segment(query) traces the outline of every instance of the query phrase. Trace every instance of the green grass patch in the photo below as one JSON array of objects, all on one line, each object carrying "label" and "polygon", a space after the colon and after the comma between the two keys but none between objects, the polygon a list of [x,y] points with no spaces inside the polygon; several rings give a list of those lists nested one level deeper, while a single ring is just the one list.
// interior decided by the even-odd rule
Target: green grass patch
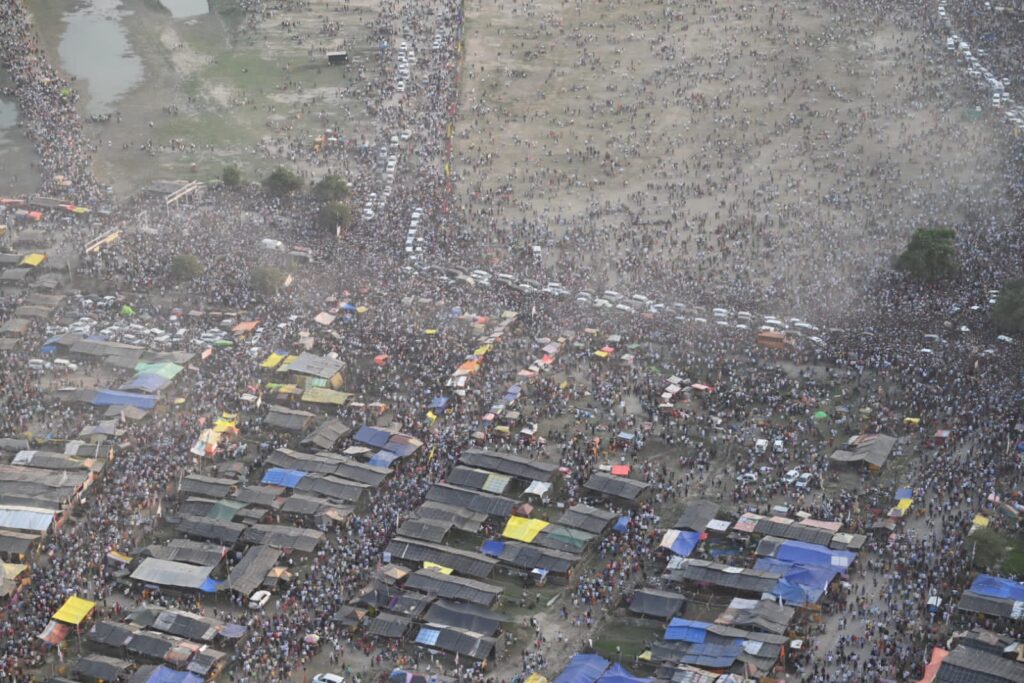
[{"label": "green grass patch", "polygon": [[1018,579],[1024,576],[1024,539],[1019,536],[1010,541],[1011,548],[1004,557],[1002,564],[1002,568],[1003,572]]},{"label": "green grass patch", "polygon": [[630,664],[640,654],[647,649],[646,643],[659,639],[664,631],[664,627],[657,623],[645,620],[629,619],[613,619],[608,621],[594,639],[594,648],[597,653],[613,662],[619,661]]}]

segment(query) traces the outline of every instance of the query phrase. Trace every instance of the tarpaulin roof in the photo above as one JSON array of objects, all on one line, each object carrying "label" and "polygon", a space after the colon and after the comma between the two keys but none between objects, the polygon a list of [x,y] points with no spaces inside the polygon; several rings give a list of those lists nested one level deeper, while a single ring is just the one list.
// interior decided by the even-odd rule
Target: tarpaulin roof
[{"label": "tarpaulin roof", "polygon": [[673,616],[681,611],[685,605],[686,601],[685,597],[678,593],[650,588],[645,588],[636,591],[630,600],[628,610],[636,614],[660,618],[664,618]]},{"label": "tarpaulin roof", "polygon": [[609,665],[609,661],[598,655],[592,654],[575,654],[553,683],[593,683],[601,677]]},{"label": "tarpaulin roof", "polygon": [[158,666],[143,666],[129,679],[129,683],[203,683],[203,678],[195,674],[181,671],[177,671],[165,666],[162,665]]},{"label": "tarpaulin roof", "polygon": [[152,363],[140,362],[135,365],[136,372],[140,374],[155,374],[169,380],[173,378],[183,371],[184,367],[172,362],[156,362]]},{"label": "tarpaulin roof", "polygon": [[91,614],[95,607],[96,603],[76,596],[71,596],[65,602],[59,610],[52,617],[54,620],[73,625],[78,625]]},{"label": "tarpaulin roof", "polygon": [[660,545],[662,548],[666,548],[676,555],[683,557],[688,557],[700,541],[700,533],[693,531],[676,530],[674,529],[665,532]]},{"label": "tarpaulin roof", "polygon": [[707,636],[707,630],[710,624],[706,622],[697,621],[679,618],[672,618],[664,634],[663,639],[667,641],[680,641],[692,643],[703,643]]},{"label": "tarpaulin roof", "polygon": [[139,565],[131,575],[132,580],[158,585],[200,590],[211,592],[212,585],[206,584],[213,567],[207,566],[198,566],[184,563],[152,558],[147,558]]},{"label": "tarpaulin roof", "polygon": [[597,680],[597,683],[649,683],[654,679],[637,677],[631,674],[621,664],[615,663]]},{"label": "tarpaulin roof", "polygon": [[1024,583],[1019,583],[1008,579],[981,573],[972,583],[969,590],[973,592],[987,597],[1000,598],[1018,601],[1024,601]]},{"label": "tarpaulin roof", "polygon": [[511,516],[508,521],[502,533],[503,537],[521,541],[528,543],[532,542],[541,531],[550,524],[546,521],[515,516]]},{"label": "tarpaulin roof", "polygon": [[367,425],[363,425],[357,431],[353,437],[355,441],[380,448],[386,446],[394,432],[380,428],[374,427]]},{"label": "tarpaulin roof", "polygon": [[846,570],[857,556],[855,552],[830,549],[824,546],[786,539],[780,546],[775,555],[775,559],[806,565],[833,567]]},{"label": "tarpaulin roof", "polygon": [[120,391],[109,389],[97,389],[91,401],[92,405],[100,406],[121,405],[130,406],[144,410],[152,410],[156,405],[157,401],[156,397],[124,391]]},{"label": "tarpaulin roof", "polygon": [[755,564],[755,570],[773,572],[781,575],[776,585],[770,592],[788,602],[798,604],[812,604],[817,602],[824,593],[830,583],[841,570],[831,567],[801,565],[770,558],[759,558]]},{"label": "tarpaulin roof", "polygon": [[380,450],[372,456],[368,462],[368,464],[375,467],[390,468],[391,464],[400,457],[396,454],[385,450]]},{"label": "tarpaulin roof", "polygon": [[139,373],[132,379],[118,387],[123,391],[140,390],[149,393],[156,393],[165,387],[170,384],[170,380],[160,375],[151,373]]},{"label": "tarpaulin roof", "polygon": [[7,506],[2,506],[0,510],[0,528],[11,529],[25,531],[45,532],[53,524],[54,515],[53,511]]},{"label": "tarpaulin roof", "polygon": [[283,486],[287,488],[294,488],[306,476],[306,472],[298,470],[291,470],[274,467],[267,470],[261,481],[262,484],[266,484]]}]

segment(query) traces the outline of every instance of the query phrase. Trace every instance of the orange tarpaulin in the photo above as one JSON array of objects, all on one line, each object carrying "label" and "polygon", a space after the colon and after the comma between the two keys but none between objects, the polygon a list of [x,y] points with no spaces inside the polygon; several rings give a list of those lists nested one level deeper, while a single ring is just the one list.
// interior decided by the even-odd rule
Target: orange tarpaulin
[{"label": "orange tarpaulin", "polygon": [[256,329],[260,322],[259,320],[254,320],[252,321],[244,321],[239,323],[232,328],[232,333],[237,335],[243,333],[250,332]]},{"label": "orange tarpaulin", "polygon": [[949,651],[938,647],[933,647],[931,659],[926,666],[923,678],[918,681],[918,683],[931,683],[933,682],[944,659],[949,655]]},{"label": "orange tarpaulin", "polygon": [[383,366],[389,358],[389,354],[378,354],[374,359],[374,363],[379,366]]},{"label": "orange tarpaulin", "polygon": [[611,474],[617,476],[621,476],[628,477],[630,473],[630,465],[622,464],[620,465],[613,465],[611,468]]}]

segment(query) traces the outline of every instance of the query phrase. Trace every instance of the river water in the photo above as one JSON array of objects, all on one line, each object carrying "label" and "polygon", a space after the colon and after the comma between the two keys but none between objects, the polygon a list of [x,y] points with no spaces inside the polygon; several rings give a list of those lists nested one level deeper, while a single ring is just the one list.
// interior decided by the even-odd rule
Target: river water
[{"label": "river water", "polygon": [[144,73],[142,59],[132,51],[122,19],[126,10],[120,0],[89,0],[88,2],[70,6],[63,16],[65,26],[58,45],[59,66],[62,71],[76,79],[75,86],[83,97],[83,105],[80,111],[84,116],[107,113],[117,109],[118,100],[142,80]]}]

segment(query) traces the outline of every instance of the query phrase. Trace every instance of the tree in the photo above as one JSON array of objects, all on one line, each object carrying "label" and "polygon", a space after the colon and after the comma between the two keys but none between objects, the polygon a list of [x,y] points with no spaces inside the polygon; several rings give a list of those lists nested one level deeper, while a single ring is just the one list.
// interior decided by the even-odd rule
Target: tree
[{"label": "tree", "polygon": [[313,195],[316,200],[323,202],[337,202],[348,198],[350,191],[348,184],[341,178],[335,175],[327,175],[316,184],[313,189]]},{"label": "tree", "polygon": [[935,281],[953,276],[960,270],[955,251],[955,231],[947,228],[922,228],[915,231],[903,253],[897,259],[895,265],[897,269],[906,273],[913,279],[927,281]]},{"label": "tree", "polygon": [[966,545],[973,556],[973,563],[975,567],[985,570],[995,570],[1006,554],[1007,542],[1000,534],[989,528],[978,528],[968,537]]},{"label": "tree", "polygon": [[1011,333],[1019,333],[1024,332],[1024,279],[1017,279],[1005,283],[998,295],[992,311],[993,322],[1000,331]]},{"label": "tree", "polygon": [[303,184],[302,178],[292,171],[281,166],[279,166],[269,175],[262,182],[264,189],[271,194],[278,197],[284,197],[295,192],[301,188]]},{"label": "tree", "polygon": [[255,267],[250,272],[250,282],[253,287],[263,295],[268,296],[275,294],[285,279],[285,275],[280,270],[270,267]]},{"label": "tree", "polygon": [[193,279],[201,275],[204,271],[204,267],[198,258],[192,254],[178,254],[172,258],[170,265],[170,274],[177,280],[184,281]]},{"label": "tree", "polygon": [[223,168],[222,175],[222,181],[225,187],[232,188],[236,188],[241,185],[242,175],[240,169],[235,165],[228,165]]},{"label": "tree", "polygon": [[352,220],[352,214],[350,208],[343,203],[334,201],[323,205],[319,210],[317,214],[317,223],[322,229],[333,232],[336,231],[345,231],[350,227]]}]

